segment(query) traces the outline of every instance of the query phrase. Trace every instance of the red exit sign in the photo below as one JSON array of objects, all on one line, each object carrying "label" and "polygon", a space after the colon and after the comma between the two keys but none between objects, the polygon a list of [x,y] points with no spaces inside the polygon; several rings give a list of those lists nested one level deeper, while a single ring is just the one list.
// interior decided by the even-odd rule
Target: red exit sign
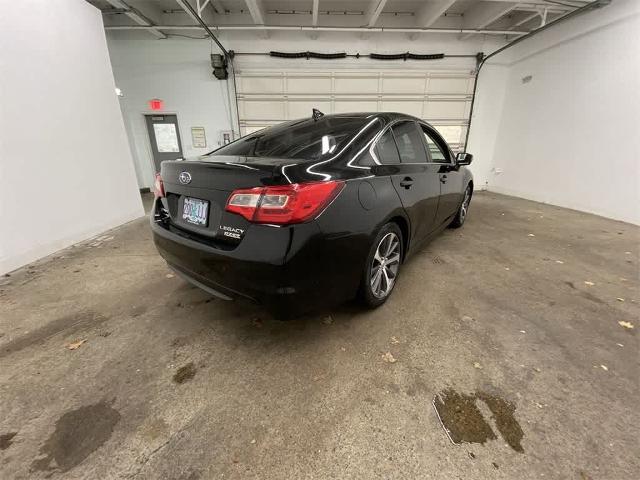
[{"label": "red exit sign", "polygon": [[153,99],[149,101],[149,106],[151,110],[155,111],[159,111],[163,109],[163,100],[159,99]]}]

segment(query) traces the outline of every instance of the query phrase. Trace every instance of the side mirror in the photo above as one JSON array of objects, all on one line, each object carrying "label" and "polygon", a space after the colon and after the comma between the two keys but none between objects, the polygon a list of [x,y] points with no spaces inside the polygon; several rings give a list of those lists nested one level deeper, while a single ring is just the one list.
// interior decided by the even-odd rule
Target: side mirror
[{"label": "side mirror", "polygon": [[469,153],[458,153],[456,156],[456,164],[460,166],[461,165],[467,165],[471,164],[473,157],[473,155]]}]

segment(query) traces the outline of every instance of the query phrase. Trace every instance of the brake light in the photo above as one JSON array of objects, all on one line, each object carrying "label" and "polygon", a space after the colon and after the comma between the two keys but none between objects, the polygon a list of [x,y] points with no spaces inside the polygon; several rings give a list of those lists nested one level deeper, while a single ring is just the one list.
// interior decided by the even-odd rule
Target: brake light
[{"label": "brake light", "polygon": [[154,193],[156,198],[164,197],[165,195],[164,187],[162,178],[160,174],[161,173],[156,173],[155,176],[154,189]]},{"label": "brake light", "polygon": [[233,191],[226,205],[226,210],[241,215],[248,220],[255,223],[267,223],[283,225],[304,222],[316,216],[337,196],[344,186],[344,181],[328,181],[326,182],[318,182],[268,187],[258,187]]}]

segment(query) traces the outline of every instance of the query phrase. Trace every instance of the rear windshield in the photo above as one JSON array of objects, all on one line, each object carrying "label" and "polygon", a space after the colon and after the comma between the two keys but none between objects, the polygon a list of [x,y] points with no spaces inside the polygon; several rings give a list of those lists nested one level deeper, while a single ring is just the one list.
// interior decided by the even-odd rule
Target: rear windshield
[{"label": "rear windshield", "polygon": [[286,123],[265,129],[240,139],[213,152],[212,155],[233,155],[255,157],[272,157],[277,158],[314,160],[333,155],[340,151],[366,123],[366,119],[361,117],[331,117],[329,118],[322,118],[317,121],[307,120]]}]

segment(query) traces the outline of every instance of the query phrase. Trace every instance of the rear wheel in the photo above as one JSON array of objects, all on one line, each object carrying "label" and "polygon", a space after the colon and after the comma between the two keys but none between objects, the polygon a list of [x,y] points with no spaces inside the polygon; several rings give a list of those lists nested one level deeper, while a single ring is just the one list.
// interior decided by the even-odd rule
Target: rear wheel
[{"label": "rear wheel", "polygon": [[398,226],[394,223],[388,223],[381,230],[372,244],[364,269],[361,285],[361,299],[369,308],[374,308],[384,303],[391,293],[395,285],[399,270],[403,252],[402,234]]},{"label": "rear wheel", "polygon": [[448,227],[453,228],[457,228],[461,227],[464,223],[466,219],[471,199],[472,193],[471,185],[468,185],[464,195],[463,199],[456,215]]}]

